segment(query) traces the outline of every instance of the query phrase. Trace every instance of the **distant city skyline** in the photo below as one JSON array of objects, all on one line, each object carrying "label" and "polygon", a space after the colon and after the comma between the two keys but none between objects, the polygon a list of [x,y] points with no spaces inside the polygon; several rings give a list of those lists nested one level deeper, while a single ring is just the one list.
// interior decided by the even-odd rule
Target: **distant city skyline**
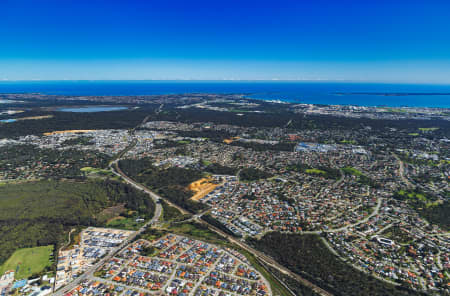
[{"label": "distant city skyline", "polygon": [[210,1],[117,1],[94,0],[64,1],[49,0],[37,2],[30,0],[8,0],[0,2],[0,81],[19,80],[273,80],[383,82],[394,83],[427,83],[450,84],[450,3],[446,1],[343,1],[229,1],[217,3]]}]

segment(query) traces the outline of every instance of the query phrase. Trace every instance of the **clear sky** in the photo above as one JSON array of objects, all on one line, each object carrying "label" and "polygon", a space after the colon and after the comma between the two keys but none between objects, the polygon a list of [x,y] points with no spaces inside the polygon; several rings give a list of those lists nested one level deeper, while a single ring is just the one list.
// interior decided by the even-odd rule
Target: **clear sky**
[{"label": "clear sky", "polygon": [[424,0],[375,0],[371,1],[321,0],[266,1],[224,0],[195,1],[151,0],[0,0],[0,80],[61,79],[255,79],[342,80],[403,82],[450,83],[450,1]]}]

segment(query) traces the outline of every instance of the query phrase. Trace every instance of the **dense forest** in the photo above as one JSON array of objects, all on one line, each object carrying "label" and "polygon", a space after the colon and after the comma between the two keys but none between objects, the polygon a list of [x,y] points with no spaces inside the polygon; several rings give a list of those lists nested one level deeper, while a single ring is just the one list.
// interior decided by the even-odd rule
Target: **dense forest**
[{"label": "dense forest", "polygon": [[123,204],[126,208],[137,212],[143,217],[152,218],[156,204],[145,194],[125,184],[109,180],[99,181],[80,182],[68,181],[45,181],[0,185],[0,265],[17,249],[27,247],[42,246],[52,244],[57,245],[66,239],[66,232],[72,228],[79,226],[104,225],[109,216],[101,214],[105,208],[119,204]]},{"label": "dense forest", "polygon": [[267,234],[259,240],[251,238],[248,240],[253,246],[269,255],[288,268],[335,295],[366,295],[371,296],[380,295],[417,295],[419,294],[406,288],[394,286],[355,269],[332,254],[317,235],[307,235],[289,234],[276,232],[272,232]]},{"label": "dense forest", "polygon": [[447,200],[440,204],[422,208],[419,210],[419,214],[431,223],[433,223],[439,225],[445,231],[449,231],[450,229],[450,201]]},{"label": "dense forest", "polygon": [[120,168],[128,175],[137,181],[147,186],[159,194],[176,204],[192,212],[196,212],[205,209],[206,205],[190,200],[193,194],[187,187],[191,183],[203,177],[203,173],[199,170],[176,167],[172,167],[166,168],[153,166],[151,160],[147,158],[137,160],[121,160],[119,163]]}]

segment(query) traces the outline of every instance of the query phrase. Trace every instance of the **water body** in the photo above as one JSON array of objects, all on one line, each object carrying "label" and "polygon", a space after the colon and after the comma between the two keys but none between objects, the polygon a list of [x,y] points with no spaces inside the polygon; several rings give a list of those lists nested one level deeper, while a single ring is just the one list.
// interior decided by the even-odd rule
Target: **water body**
[{"label": "water body", "polygon": [[104,106],[91,106],[87,107],[67,108],[60,108],[56,111],[67,112],[86,113],[97,112],[116,111],[128,109],[127,107],[122,107]]},{"label": "water body", "polygon": [[18,121],[15,119],[2,119],[4,120],[0,120],[1,123],[10,123]]},{"label": "water body", "polygon": [[[279,100],[299,103],[352,105],[369,106],[390,106],[394,107],[403,106],[417,106],[450,108],[450,85],[391,84],[359,83],[291,82],[214,81],[40,81],[16,82],[2,81],[0,85],[0,93],[28,93],[35,92],[44,94],[67,95],[149,95],[195,93],[231,93],[248,94],[251,98],[267,100]],[[382,95],[389,94],[398,94],[394,96]]]}]

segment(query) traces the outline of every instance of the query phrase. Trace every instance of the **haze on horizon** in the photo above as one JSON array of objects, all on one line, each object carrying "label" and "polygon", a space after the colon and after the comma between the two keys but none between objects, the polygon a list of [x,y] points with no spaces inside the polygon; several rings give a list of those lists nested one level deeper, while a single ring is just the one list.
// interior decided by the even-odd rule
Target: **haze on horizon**
[{"label": "haze on horizon", "polygon": [[334,1],[330,0],[306,1],[215,1],[129,1],[99,0],[57,1],[5,0],[0,3],[0,80],[179,80],[312,80],[432,83],[450,84],[450,2],[433,0],[427,1]]}]

